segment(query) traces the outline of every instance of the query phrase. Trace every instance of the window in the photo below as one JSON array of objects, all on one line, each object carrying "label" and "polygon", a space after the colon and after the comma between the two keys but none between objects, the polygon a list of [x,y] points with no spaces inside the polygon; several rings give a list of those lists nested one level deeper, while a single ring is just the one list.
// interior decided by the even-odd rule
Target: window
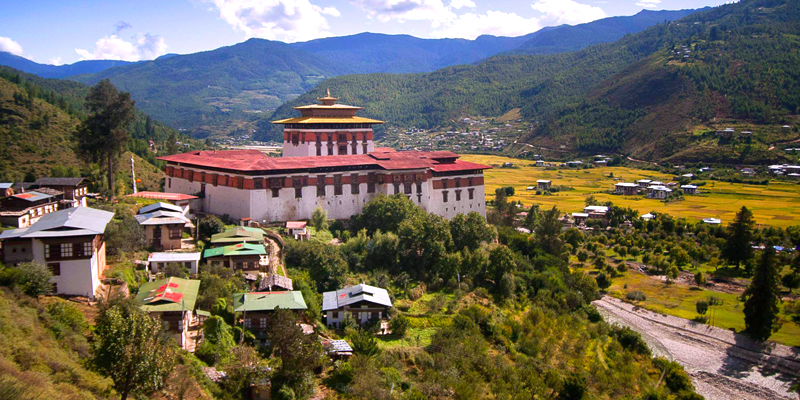
[{"label": "window", "polygon": [[338,311],[333,311],[332,313],[332,317],[333,319],[337,319],[339,318]]},{"label": "window", "polygon": [[326,183],[326,179],[325,175],[319,175],[317,178],[317,196],[322,197],[326,196],[326,189],[325,185]]},{"label": "window", "polygon": [[60,276],[60,264],[58,263],[48,263],[47,265],[50,270],[51,271],[53,276]]},{"label": "window", "polygon": [[259,325],[260,329],[266,329],[267,327],[267,318],[263,317],[259,319]]},{"label": "window", "polygon": [[334,195],[342,195],[342,176],[340,175],[334,175]]},{"label": "window", "polygon": [[338,148],[338,154],[341,155],[347,155],[347,146],[345,145],[340,145]]},{"label": "window", "polygon": [[448,191],[444,191],[442,192],[443,198],[443,202],[446,203],[448,202]]},{"label": "window", "polygon": [[271,189],[272,193],[272,197],[275,198],[279,197],[279,189],[275,188]]},{"label": "window", "polygon": [[79,252],[79,256],[86,257],[91,257],[93,252],[93,249],[92,242],[85,242],[79,245],[81,246],[78,248]]},{"label": "window", "polygon": [[456,178],[454,179],[455,183],[455,187],[457,188],[460,188],[461,186],[461,180],[460,178]]},{"label": "window", "polygon": [[395,182],[393,183],[394,189],[394,194],[400,193],[400,184],[399,182]]},{"label": "window", "polygon": [[258,178],[254,179],[254,189],[262,189],[264,185],[263,184],[263,179],[261,178]]},{"label": "window", "polygon": [[458,201],[461,201],[461,190],[455,190],[455,195],[456,199],[454,200]]},{"label": "window", "polygon": [[474,178],[470,177],[466,179],[468,179],[468,186],[474,186],[473,183],[473,179]]},{"label": "window", "polygon": [[249,319],[244,319],[244,327],[249,329],[251,326],[251,320]]},{"label": "window", "polygon": [[359,194],[359,189],[358,174],[352,174],[351,177],[351,194]]},{"label": "window", "polygon": [[182,237],[182,230],[180,226],[176,226],[169,226],[169,238],[172,239],[181,239]]},{"label": "window", "polygon": [[416,182],[416,190],[418,194],[421,193],[422,193],[422,183],[423,182],[420,181]]},{"label": "window", "polygon": [[368,146],[365,142],[363,145],[362,143],[363,154],[367,154],[368,152]]},{"label": "window", "polygon": [[330,155],[334,155],[333,152],[333,147],[330,145],[329,145],[327,150],[327,154]]},{"label": "window", "polygon": [[57,244],[47,244],[49,245],[45,245],[45,257],[46,259],[55,258],[59,258],[60,256],[60,246]]},{"label": "window", "polygon": [[293,133],[291,137],[291,141],[294,146],[295,144],[295,146],[299,144],[299,136],[297,133]]},{"label": "window", "polygon": [[469,200],[473,200],[474,198],[474,190],[473,188],[469,188],[468,191],[468,196]]},{"label": "window", "polygon": [[316,154],[317,156],[321,156],[321,144],[317,143],[316,150]]},{"label": "window", "polygon": [[411,194],[412,192],[412,183],[410,182],[405,182],[404,185],[404,194]]},{"label": "window", "polygon": [[295,198],[302,198],[302,190],[303,182],[301,177],[296,177],[292,178],[292,186],[294,187],[295,191]]},{"label": "window", "polygon": [[60,249],[61,257],[64,258],[68,258],[73,257],[73,244],[71,243],[63,243],[60,245]]},{"label": "window", "polygon": [[441,180],[442,184],[442,188],[448,188],[448,181],[447,179],[443,179]]}]

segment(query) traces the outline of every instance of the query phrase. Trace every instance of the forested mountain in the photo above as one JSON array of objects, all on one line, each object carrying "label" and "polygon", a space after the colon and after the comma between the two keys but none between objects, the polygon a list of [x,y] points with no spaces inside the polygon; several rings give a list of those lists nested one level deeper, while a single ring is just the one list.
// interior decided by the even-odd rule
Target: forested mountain
[{"label": "forested mountain", "polygon": [[[168,55],[154,60],[108,69],[98,73],[72,77],[81,82],[91,84],[106,78],[123,90],[129,91],[144,111],[173,127],[186,129],[196,136],[228,134],[236,132],[249,133],[250,123],[272,112],[282,104],[309,90],[324,79],[344,74],[367,73],[401,73],[430,72],[446,66],[474,63],[496,54],[512,50],[525,44],[527,52],[551,53],[558,51],[580,49],[599,42],[615,40],[630,32],[637,32],[659,21],[675,19],[691,11],[659,12],[638,13],[634,16],[610,18],[576,26],[549,27],[521,37],[480,36],[476,40],[454,39],[422,39],[407,35],[390,35],[369,33],[321,39],[292,44],[256,39],[210,51],[186,55]],[[536,38],[545,35],[548,39],[537,43]],[[560,47],[552,45],[552,41],[564,43]]]},{"label": "forested mountain", "polygon": [[[451,67],[430,73],[401,75],[377,74],[333,78],[276,111],[274,119],[293,114],[292,105],[310,102],[328,87],[346,102],[365,106],[364,116],[382,119],[396,125],[428,128],[446,124],[460,116],[499,116],[513,108],[521,108],[523,117],[540,125],[526,139],[544,145],[565,145],[578,151],[622,151],[637,157],[653,159],[696,159],[692,154],[709,157],[707,143],[717,149],[720,143],[713,133],[715,127],[702,124],[730,117],[733,123],[782,125],[789,122],[798,111],[800,87],[797,35],[800,30],[800,14],[797,1],[751,0],[698,12],[676,22],[663,23],[610,44],[595,45],[578,52],[530,56],[512,55],[495,57],[476,65]],[[792,132],[772,132],[761,142],[731,143],[720,156],[719,161],[765,161],[775,157],[766,152],[767,141],[779,141]],[[266,137],[274,130],[262,122],[260,133]]]},{"label": "forested mountain", "polygon": [[[93,174],[92,168],[81,161],[75,152],[74,135],[80,120],[85,117],[83,103],[89,87],[78,82],[42,78],[6,67],[0,67],[0,156],[0,181],[21,181],[26,174],[37,176],[51,175],[53,168],[76,173]],[[174,130],[152,119],[137,108],[133,122],[127,127],[132,136],[127,149],[137,156],[137,176],[143,180],[143,186],[157,190],[160,184],[157,154],[149,149],[149,140],[153,140],[155,147],[161,151],[177,151],[176,146],[170,143],[181,140],[191,146],[199,145]],[[122,171],[129,181],[129,168]]]},{"label": "forested mountain", "polygon": [[591,22],[574,26],[563,26],[547,31],[539,31],[538,35],[531,37],[521,45],[509,52],[515,54],[551,54],[579,50],[594,44],[613,42],[629,34],[640,32],[658,23],[677,20],[697,11],[691,10],[659,11],[643,10],[632,16],[622,16],[606,18]]},{"label": "forested mountain", "polygon": [[59,65],[41,64],[7,52],[0,52],[0,65],[4,65],[21,71],[37,75],[44,78],[62,78],[74,75],[96,73],[112,67],[133,64],[132,62],[117,60],[89,60],[81,61],[71,64]]}]

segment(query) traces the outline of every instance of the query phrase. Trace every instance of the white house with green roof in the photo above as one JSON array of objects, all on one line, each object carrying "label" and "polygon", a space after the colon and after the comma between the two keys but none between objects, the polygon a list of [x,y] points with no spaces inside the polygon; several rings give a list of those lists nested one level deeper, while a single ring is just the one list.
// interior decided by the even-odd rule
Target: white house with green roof
[{"label": "white house with green roof", "polygon": [[241,243],[233,245],[204,250],[203,257],[210,265],[226,266],[234,270],[251,271],[266,271],[269,266],[269,257],[263,244]]},{"label": "white house with green roof", "polygon": [[189,327],[195,307],[200,285],[200,280],[194,280],[172,277],[161,280],[148,282],[140,286],[139,292],[136,297],[136,301],[141,304],[141,308],[155,318],[159,318],[163,323],[166,330],[175,334],[178,341],[182,348],[188,348],[189,332]]},{"label": "white house with green roof", "polygon": [[263,244],[265,240],[264,238],[265,233],[261,228],[237,226],[220,233],[212,235],[210,242],[214,245],[226,245],[242,243]]},{"label": "white house with green roof", "polygon": [[307,306],[301,292],[299,291],[282,291],[278,292],[258,292],[238,293],[233,295],[233,302],[234,311],[243,313],[243,326],[254,332],[257,338],[263,339],[269,322],[270,315],[274,312],[276,308],[293,310],[297,311],[306,310]]}]

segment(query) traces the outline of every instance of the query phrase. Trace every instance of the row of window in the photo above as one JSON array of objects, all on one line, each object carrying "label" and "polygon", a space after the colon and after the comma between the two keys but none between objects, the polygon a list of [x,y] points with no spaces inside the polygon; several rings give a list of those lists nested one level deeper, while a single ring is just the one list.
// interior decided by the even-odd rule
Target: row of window
[{"label": "row of window", "polygon": [[[442,191],[442,199],[444,203],[448,202],[449,195],[449,191],[445,190],[446,191]],[[456,190],[454,191],[455,195],[455,201],[461,201],[461,196],[462,190]],[[474,197],[474,189],[469,187],[468,192],[468,199],[473,201]]]},{"label": "row of window", "polygon": [[[257,318],[258,324],[258,329],[262,329],[262,330],[267,328],[267,318],[262,317],[262,318]],[[257,319],[254,319],[256,318],[246,318],[244,321],[244,327],[250,329],[254,329],[252,321]]]},{"label": "row of window", "polygon": [[92,257],[93,253],[93,246],[92,242],[85,242],[83,243],[72,243],[50,244],[45,245],[45,259],[81,258],[85,258]]}]

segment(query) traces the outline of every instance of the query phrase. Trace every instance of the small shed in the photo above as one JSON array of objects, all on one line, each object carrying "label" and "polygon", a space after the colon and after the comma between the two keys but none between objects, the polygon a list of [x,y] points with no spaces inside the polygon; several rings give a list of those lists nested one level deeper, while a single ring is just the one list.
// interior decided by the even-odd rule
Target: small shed
[{"label": "small shed", "polygon": [[310,234],[307,228],[307,221],[286,221],[286,228],[290,236],[294,237],[297,240],[301,240],[310,239]]},{"label": "small shed", "polygon": [[153,273],[158,273],[163,271],[167,264],[174,263],[180,264],[184,267],[189,269],[192,275],[196,275],[198,272],[198,266],[201,256],[201,252],[155,252],[149,254],[147,262],[149,270]]},{"label": "small shed", "polygon": [[539,190],[550,190],[552,182],[549,180],[537,180],[537,186]]}]

